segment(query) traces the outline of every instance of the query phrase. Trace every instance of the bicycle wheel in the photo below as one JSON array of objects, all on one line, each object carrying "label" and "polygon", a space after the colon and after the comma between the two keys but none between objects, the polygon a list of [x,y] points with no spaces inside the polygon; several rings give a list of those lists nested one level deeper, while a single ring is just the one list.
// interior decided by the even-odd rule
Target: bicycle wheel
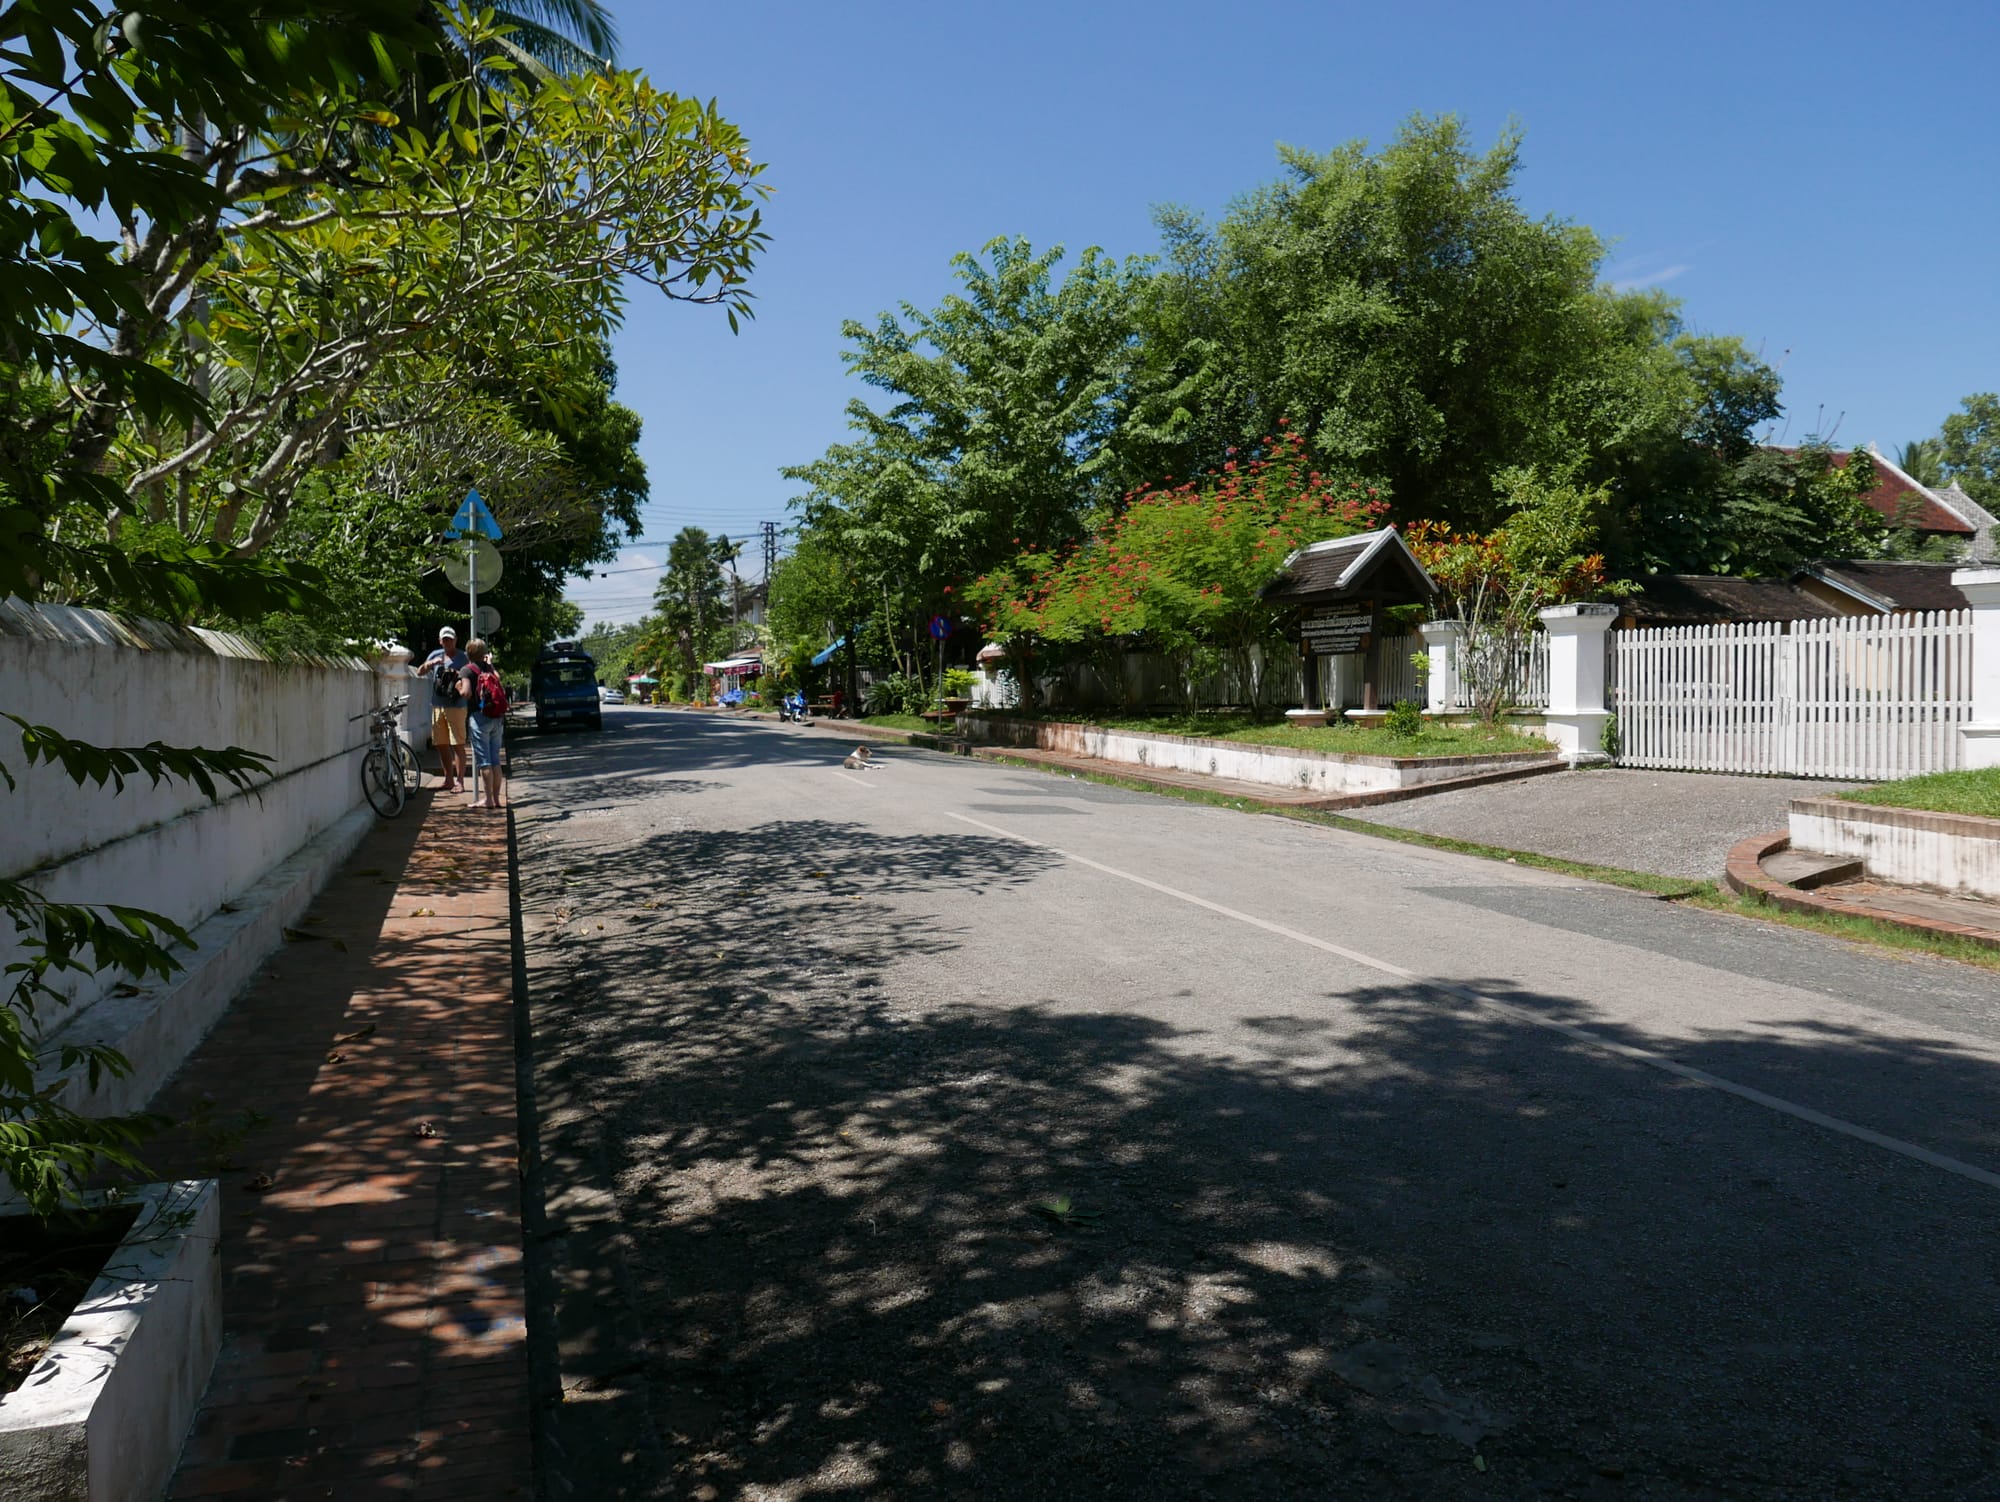
[{"label": "bicycle wheel", "polygon": [[373,810],[382,818],[395,818],[402,810],[405,799],[404,786],[391,761],[390,755],[381,745],[369,748],[362,765],[362,781],[365,795]]},{"label": "bicycle wheel", "polygon": [[418,761],[408,744],[399,739],[393,742],[393,755],[396,762],[401,783],[405,791],[405,800],[422,790],[422,775]]}]

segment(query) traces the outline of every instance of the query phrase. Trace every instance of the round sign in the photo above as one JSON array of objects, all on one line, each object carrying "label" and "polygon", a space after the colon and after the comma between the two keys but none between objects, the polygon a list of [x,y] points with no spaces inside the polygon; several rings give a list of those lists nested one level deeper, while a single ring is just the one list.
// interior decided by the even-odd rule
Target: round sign
[{"label": "round sign", "polygon": [[449,545],[441,561],[444,573],[455,588],[467,593],[475,579],[474,564],[476,564],[476,582],[481,589],[491,588],[498,583],[504,570],[501,556],[497,548],[486,538],[472,540],[469,547],[462,542]]},{"label": "round sign", "polygon": [[501,616],[497,609],[488,605],[480,605],[473,617],[473,628],[480,636],[491,636],[501,624]]},{"label": "round sign", "polygon": [[941,641],[947,638],[952,632],[952,627],[949,621],[941,616],[935,616],[929,624],[929,633],[933,638]]}]

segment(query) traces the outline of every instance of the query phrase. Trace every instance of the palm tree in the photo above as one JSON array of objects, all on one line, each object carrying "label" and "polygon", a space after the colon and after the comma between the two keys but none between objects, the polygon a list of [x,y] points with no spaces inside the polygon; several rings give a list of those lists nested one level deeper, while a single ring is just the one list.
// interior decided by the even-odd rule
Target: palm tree
[{"label": "palm tree", "polygon": [[1936,486],[1945,482],[1942,445],[1936,437],[1913,440],[1898,446],[1895,463],[1903,472],[1924,486]]},{"label": "palm tree", "polygon": [[554,73],[582,73],[615,63],[618,43],[616,26],[607,7],[599,0],[518,0],[495,10],[496,19],[515,28],[508,40],[528,57]]}]

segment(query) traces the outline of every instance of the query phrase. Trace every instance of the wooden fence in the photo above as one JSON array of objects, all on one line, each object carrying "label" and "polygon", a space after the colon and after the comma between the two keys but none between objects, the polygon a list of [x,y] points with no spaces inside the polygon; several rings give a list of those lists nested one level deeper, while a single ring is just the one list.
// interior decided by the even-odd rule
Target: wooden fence
[{"label": "wooden fence", "polygon": [[1960,726],[1971,717],[1972,616],[1969,610],[1819,621],[1647,629],[1611,633],[1612,704],[1618,717],[1619,761],[1633,767],[1858,779],[1895,778],[1961,766]]}]

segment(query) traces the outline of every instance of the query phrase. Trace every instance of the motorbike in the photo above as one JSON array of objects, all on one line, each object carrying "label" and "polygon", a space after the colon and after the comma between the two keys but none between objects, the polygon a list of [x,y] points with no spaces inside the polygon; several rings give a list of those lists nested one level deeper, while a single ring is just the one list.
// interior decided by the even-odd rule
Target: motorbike
[{"label": "motorbike", "polygon": [[792,694],[784,697],[780,704],[780,720],[803,725],[813,724],[807,701],[802,694]]}]

